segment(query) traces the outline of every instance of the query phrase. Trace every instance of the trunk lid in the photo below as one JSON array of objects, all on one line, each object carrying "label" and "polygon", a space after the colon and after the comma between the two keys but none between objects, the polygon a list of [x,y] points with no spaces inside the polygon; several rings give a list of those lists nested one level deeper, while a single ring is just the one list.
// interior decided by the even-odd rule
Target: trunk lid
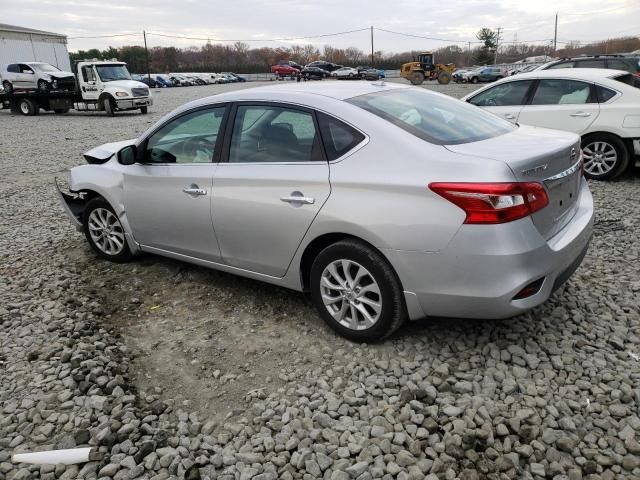
[{"label": "trunk lid", "polygon": [[522,182],[538,182],[543,184],[549,198],[549,205],[532,215],[532,220],[544,238],[549,239],[561,230],[571,219],[575,213],[582,182],[580,139],[577,135],[566,132],[525,126],[521,126],[511,133],[478,142],[446,146],[449,150],[460,154],[502,161],[508,165],[517,181]]}]

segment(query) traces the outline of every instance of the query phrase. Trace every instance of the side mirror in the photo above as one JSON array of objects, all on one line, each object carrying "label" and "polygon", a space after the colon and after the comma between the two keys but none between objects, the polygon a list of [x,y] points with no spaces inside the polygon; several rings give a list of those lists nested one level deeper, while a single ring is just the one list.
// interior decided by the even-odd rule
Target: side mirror
[{"label": "side mirror", "polygon": [[117,155],[118,162],[123,165],[131,165],[136,163],[137,157],[137,149],[135,145],[131,145],[125,147],[118,152]]}]

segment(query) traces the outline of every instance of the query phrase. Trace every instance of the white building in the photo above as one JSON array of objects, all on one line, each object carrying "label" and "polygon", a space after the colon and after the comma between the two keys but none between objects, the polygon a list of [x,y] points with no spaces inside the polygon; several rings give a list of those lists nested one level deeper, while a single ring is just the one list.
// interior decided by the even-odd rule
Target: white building
[{"label": "white building", "polygon": [[67,48],[67,39],[65,35],[4,24],[0,24],[0,67],[12,63],[35,61],[48,63],[66,71],[71,71],[70,60]]}]

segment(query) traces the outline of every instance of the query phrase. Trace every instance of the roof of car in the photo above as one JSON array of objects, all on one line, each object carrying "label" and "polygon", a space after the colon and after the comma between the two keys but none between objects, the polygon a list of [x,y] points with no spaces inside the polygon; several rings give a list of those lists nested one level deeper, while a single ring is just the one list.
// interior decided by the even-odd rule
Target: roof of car
[{"label": "roof of car", "polygon": [[595,68],[567,68],[565,69],[558,69],[536,70],[529,72],[521,73],[516,76],[508,77],[510,79],[514,80],[519,79],[556,77],[582,79],[588,80],[612,78],[618,75],[629,74],[629,72],[619,70]]}]

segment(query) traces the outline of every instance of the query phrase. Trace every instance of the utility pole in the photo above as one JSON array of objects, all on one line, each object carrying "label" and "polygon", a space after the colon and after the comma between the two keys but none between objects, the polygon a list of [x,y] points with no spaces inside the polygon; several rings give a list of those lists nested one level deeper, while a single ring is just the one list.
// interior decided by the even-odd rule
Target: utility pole
[{"label": "utility pole", "polygon": [[374,65],[374,41],[373,26],[371,26],[371,66],[373,69]]},{"label": "utility pole", "polygon": [[144,45],[145,51],[147,75],[148,77],[149,85],[151,85],[150,68],[149,52],[147,46],[146,36],[146,32],[147,31],[143,30]]},{"label": "utility pole", "polygon": [[494,64],[498,63],[497,62],[497,59],[499,44],[500,39],[501,27],[498,27],[497,29],[496,40],[496,44],[494,58]]},{"label": "utility pole", "polygon": [[467,64],[470,65],[471,65],[471,43],[469,40],[468,45],[468,55]]},{"label": "utility pole", "polygon": [[554,38],[553,45],[554,55],[557,48],[557,39],[558,19],[558,12],[556,12],[555,19]]}]

